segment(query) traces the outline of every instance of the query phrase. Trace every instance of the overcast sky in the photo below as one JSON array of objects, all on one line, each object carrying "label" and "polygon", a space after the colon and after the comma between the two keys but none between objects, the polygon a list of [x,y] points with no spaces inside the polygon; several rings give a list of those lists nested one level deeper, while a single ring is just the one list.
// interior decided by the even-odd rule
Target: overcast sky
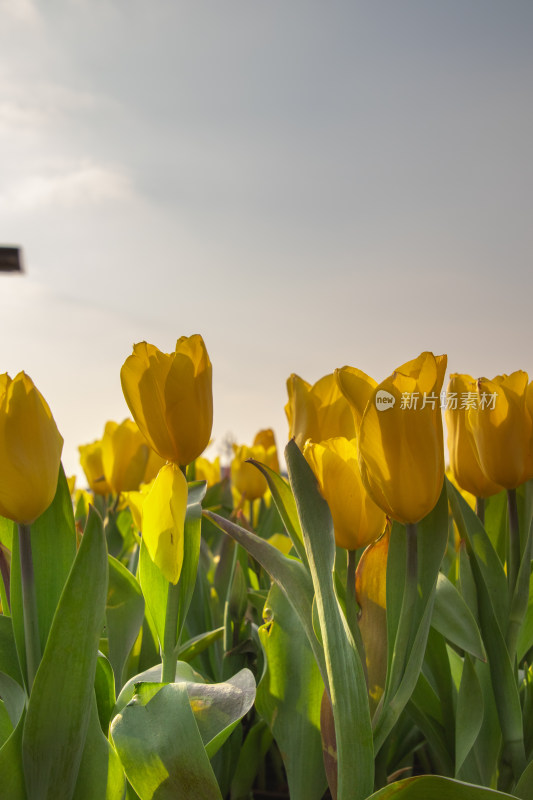
[{"label": "overcast sky", "polygon": [[202,333],[214,364],[215,450],[229,431],[241,442],[250,442],[258,428],[274,426],[280,447],[287,441],[285,378],[293,371],[312,382],[341,365],[352,364],[381,379],[425,349],[449,353],[449,370],[489,376],[522,368],[533,374],[531,323],[533,230],[533,3],[529,0],[239,0],[0,0],[0,243],[23,246],[26,275],[0,275],[0,372],[28,372],[46,397],[65,439],[64,462],[68,472],[78,471],[77,445],[100,437],[106,420],[128,416],[118,373],[134,342],[145,339],[169,352],[179,336]]}]

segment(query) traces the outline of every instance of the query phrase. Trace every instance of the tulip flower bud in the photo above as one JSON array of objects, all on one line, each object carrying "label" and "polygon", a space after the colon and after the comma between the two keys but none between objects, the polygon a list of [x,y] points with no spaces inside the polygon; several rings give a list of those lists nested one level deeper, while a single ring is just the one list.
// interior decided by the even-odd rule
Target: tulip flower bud
[{"label": "tulip flower bud", "polygon": [[445,417],[448,433],[448,447],[451,471],[459,487],[477,497],[486,498],[502,491],[503,487],[490,480],[481,469],[475,440],[468,419],[468,408],[458,398],[474,391],[475,381],[470,375],[452,374],[449,381],[447,393],[449,397],[455,397],[455,402],[450,402],[445,411]]},{"label": "tulip flower bud", "polygon": [[277,458],[275,447],[267,449],[260,445],[249,447],[245,445],[234,445],[234,455],[230,467],[231,481],[233,486],[246,500],[251,501],[260,498],[266,493],[268,486],[265,478],[258,468],[246,462],[252,458],[271,467],[273,457]]},{"label": "tulip flower bud", "polygon": [[121,370],[121,382],[124,395],[129,408],[140,429],[152,447],[164,459],[183,466],[192,462],[203,452],[210,440],[213,415],[212,390],[212,368],[202,337],[198,335],[178,339],[174,353],[164,354],[154,346],[145,342],[134,345],[133,354],[127,358]]},{"label": "tulip flower bud", "polygon": [[363,483],[374,500],[391,518],[403,523],[416,523],[434,508],[440,495],[444,477],[444,458],[440,395],[446,369],[446,356],[436,356],[426,351],[416,359],[401,366],[388,378],[376,387],[367,406],[361,422],[359,441],[359,458]]},{"label": "tulip flower bud", "polygon": [[308,439],[317,442],[340,436],[350,439],[356,434],[351,408],[339,388],[334,374],[326,375],[312,386],[297,375],[292,374],[286,383],[289,397],[285,410],[289,425],[289,438],[295,438],[296,443],[301,450]]},{"label": "tulip flower bud", "polygon": [[132,491],[137,489],[144,478],[149,454],[150,448],[141,432],[132,420],[126,419],[120,424],[111,421],[106,423],[104,435],[102,439],[102,457],[105,476],[114,493],[118,494],[123,491]]},{"label": "tulip flower bud", "polygon": [[348,402],[352,410],[356,432],[360,431],[361,421],[366,407],[377,385],[376,381],[361,370],[353,367],[346,366],[342,368],[335,370],[335,376],[340,390]]},{"label": "tulip flower bud", "polygon": [[385,528],[386,515],[373,501],[363,486],[358,460],[358,448],[355,440],[348,440],[342,437],[337,437],[319,443],[307,442],[304,448],[304,455],[316,477],[322,494],[328,505],[332,516],[336,544],[349,550],[354,550],[367,545],[378,538]]},{"label": "tulip flower bud", "polygon": [[29,524],[42,514],[52,502],[57,488],[63,442],[48,405],[29,377],[22,371],[13,380],[6,374],[0,375],[0,515],[22,524]]},{"label": "tulip flower bud", "polygon": [[477,397],[475,407],[468,409],[468,423],[472,431],[481,468],[487,479],[508,489],[513,489],[533,477],[533,447],[532,396],[527,373],[519,370],[509,375],[497,376],[494,380],[480,379],[471,386]]},{"label": "tulip flower bud", "polygon": [[89,487],[95,495],[105,495],[111,493],[112,489],[105,477],[104,471],[102,449],[102,443],[100,439],[89,444],[79,446],[80,462],[88,482]]},{"label": "tulip flower bud", "polygon": [[197,458],[195,462],[195,476],[196,480],[206,480],[208,488],[214,485],[221,481],[221,475],[220,458],[218,455],[212,462],[203,457]]}]

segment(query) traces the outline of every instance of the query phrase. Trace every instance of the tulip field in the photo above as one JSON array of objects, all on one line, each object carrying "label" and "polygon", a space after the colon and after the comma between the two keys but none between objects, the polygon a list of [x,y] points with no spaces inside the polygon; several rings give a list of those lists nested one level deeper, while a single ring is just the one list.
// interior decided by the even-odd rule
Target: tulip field
[{"label": "tulip field", "polygon": [[378,381],[352,366],[339,367],[312,385],[295,374],[287,379],[287,438],[282,459],[271,429],[259,430],[253,442],[234,443],[231,463],[224,465],[203,455],[211,439],[213,414],[212,367],[202,336],[181,337],[170,355],[145,342],[136,344],[119,372],[131,419],[103,424],[102,438],[78,447],[87,486],[77,488],[61,467],[62,439],[51,410],[29,376],[0,374],[0,800],[328,800],[489,800],[510,797],[533,800],[533,599],[531,572],[533,541],[533,385],[523,371],[490,379],[452,373],[445,388],[447,357],[425,352]]}]

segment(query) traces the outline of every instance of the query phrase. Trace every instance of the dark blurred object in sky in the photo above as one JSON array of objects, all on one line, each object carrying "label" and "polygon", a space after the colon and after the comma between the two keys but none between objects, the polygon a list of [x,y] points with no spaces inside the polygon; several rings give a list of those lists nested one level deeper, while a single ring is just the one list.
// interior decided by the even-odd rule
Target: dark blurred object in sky
[{"label": "dark blurred object in sky", "polygon": [[0,272],[22,272],[21,251],[19,247],[14,247],[0,246]]}]

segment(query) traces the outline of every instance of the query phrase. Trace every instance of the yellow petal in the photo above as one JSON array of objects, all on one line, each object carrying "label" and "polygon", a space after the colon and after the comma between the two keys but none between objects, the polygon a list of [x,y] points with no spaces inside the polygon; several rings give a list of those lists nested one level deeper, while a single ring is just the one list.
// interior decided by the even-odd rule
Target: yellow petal
[{"label": "yellow petal", "polygon": [[184,538],[184,527],[187,504],[187,482],[179,467],[173,464],[167,464],[161,469],[144,501],[142,512],[142,537],[146,545],[150,557],[170,583],[176,584],[180,577],[183,560]]},{"label": "yellow petal", "polygon": [[338,385],[342,393],[349,403],[354,417],[356,432],[358,434],[360,427],[362,418],[367,405],[377,384],[375,380],[359,369],[348,366],[335,370],[335,374]]},{"label": "yellow petal", "polygon": [[42,514],[51,503],[56,492],[63,441],[47,404],[27,374],[21,372],[12,380],[5,374],[0,381],[0,514],[19,523],[29,523]]}]

